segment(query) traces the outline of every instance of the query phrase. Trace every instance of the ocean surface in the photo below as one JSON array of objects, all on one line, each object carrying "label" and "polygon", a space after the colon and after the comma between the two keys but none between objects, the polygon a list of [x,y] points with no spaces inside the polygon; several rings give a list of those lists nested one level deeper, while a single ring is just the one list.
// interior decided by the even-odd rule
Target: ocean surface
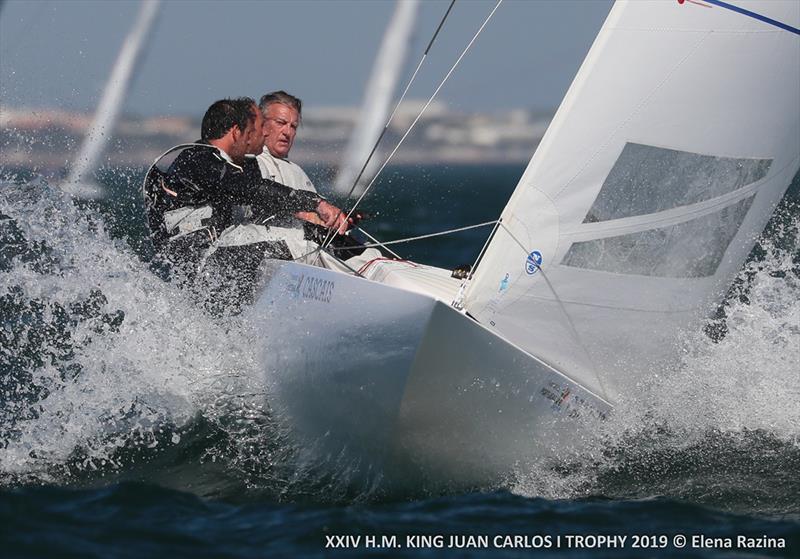
[{"label": "ocean surface", "polygon": [[[503,557],[800,557],[800,181],[795,180],[714,319],[697,332],[686,332],[681,367],[643,380],[640,394],[630,395],[598,429],[597,442],[580,453],[521,467],[508,479],[466,492],[395,491],[378,480],[368,486],[356,484],[347,466],[324,469],[300,465],[290,441],[269,414],[270,393],[242,391],[241,379],[260,374],[247,333],[235,321],[221,322],[200,312],[177,288],[160,280],[149,266],[140,188],[142,168],[101,173],[108,195],[103,201],[74,203],[48,181],[29,172],[6,173],[0,194],[0,557]],[[431,168],[391,167],[361,207],[369,214],[362,226],[383,241],[432,233],[497,218],[524,167],[475,165]],[[395,247],[404,257],[445,267],[473,263],[489,231],[481,229]],[[329,170],[310,167],[318,185],[329,183]]]}]

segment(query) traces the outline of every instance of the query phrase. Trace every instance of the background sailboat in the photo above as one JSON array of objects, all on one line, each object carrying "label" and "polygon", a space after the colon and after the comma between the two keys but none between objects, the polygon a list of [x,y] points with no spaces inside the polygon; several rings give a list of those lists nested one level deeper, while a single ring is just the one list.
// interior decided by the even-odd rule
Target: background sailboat
[{"label": "background sailboat", "polygon": [[[350,193],[358,176],[362,169],[389,116],[390,105],[407,58],[419,4],[418,0],[397,0],[394,13],[387,27],[366,88],[360,115],[352,132],[335,180],[334,189],[341,194]],[[374,159],[362,174],[353,192],[353,196],[361,194],[375,172],[379,162]]]},{"label": "background sailboat", "polygon": [[121,112],[127,92],[130,88],[137,66],[141,60],[151,30],[156,20],[160,5],[160,0],[142,0],[138,16],[125,40],[113,67],[92,122],[76,157],[62,186],[64,190],[80,198],[95,198],[104,196],[103,188],[94,181],[93,175],[108,144]]}]

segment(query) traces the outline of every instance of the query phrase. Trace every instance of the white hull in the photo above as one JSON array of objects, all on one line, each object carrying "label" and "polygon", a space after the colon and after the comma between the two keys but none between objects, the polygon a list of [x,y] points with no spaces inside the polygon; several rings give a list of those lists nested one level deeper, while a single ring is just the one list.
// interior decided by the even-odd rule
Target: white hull
[{"label": "white hull", "polygon": [[252,319],[266,340],[262,356],[275,407],[299,447],[313,453],[316,460],[357,464],[360,473],[387,476],[389,484],[425,480],[427,487],[459,487],[502,483],[519,465],[576,445],[579,438],[578,424],[592,423],[610,411],[609,404],[544,363],[527,354],[445,304],[430,297],[332,271],[289,262],[271,262],[267,283],[253,309]]}]

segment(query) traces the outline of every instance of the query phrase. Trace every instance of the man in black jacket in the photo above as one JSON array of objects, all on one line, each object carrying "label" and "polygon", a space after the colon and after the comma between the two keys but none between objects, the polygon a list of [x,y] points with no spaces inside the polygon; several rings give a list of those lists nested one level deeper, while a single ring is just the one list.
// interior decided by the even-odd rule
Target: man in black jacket
[{"label": "man in black jacket", "polygon": [[158,257],[170,265],[173,278],[191,283],[219,306],[229,303],[236,309],[251,296],[257,277],[258,268],[265,256],[284,258],[289,256],[280,243],[270,239],[265,226],[273,217],[289,216],[299,211],[315,211],[327,225],[341,233],[347,229],[344,214],[317,194],[290,188],[247,171],[246,166],[255,164],[253,160],[246,160],[244,155],[261,153],[264,140],[263,117],[252,98],[219,100],[210,106],[203,118],[200,141],[180,153],[165,174],[154,168],[146,179],[145,190],[151,235]]}]

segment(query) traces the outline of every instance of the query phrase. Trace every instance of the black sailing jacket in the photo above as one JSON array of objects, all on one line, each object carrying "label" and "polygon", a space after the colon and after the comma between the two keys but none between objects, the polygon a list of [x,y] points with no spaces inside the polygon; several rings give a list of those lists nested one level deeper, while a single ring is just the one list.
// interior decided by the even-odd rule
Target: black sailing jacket
[{"label": "black sailing jacket", "polygon": [[[219,234],[230,226],[248,222],[260,223],[272,216],[289,216],[299,211],[314,211],[321,198],[315,193],[294,189],[261,177],[259,173],[249,172],[223,158],[218,149],[210,145],[196,145],[183,150],[165,173],[154,168],[146,179],[145,188],[149,224],[154,247],[159,254],[164,251],[175,252],[167,244],[185,245],[187,240],[176,242],[184,237],[190,237],[193,245],[200,243],[208,246]],[[248,161],[246,165],[256,165],[254,161]]]}]

